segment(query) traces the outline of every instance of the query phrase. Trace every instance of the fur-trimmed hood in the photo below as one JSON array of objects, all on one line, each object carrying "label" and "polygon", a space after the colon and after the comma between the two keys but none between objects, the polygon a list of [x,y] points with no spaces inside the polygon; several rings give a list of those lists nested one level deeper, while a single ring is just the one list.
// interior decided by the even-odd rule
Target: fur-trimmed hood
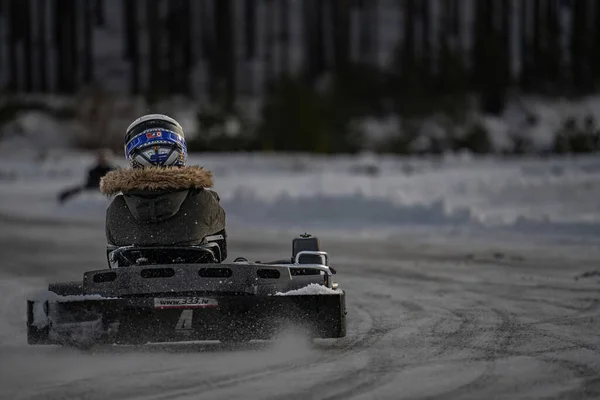
[{"label": "fur-trimmed hood", "polygon": [[106,195],[112,195],[121,192],[144,191],[178,191],[188,189],[192,189],[209,188],[213,186],[212,172],[198,166],[187,166],[183,167],[149,167],[136,169],[130,168],[120,169],[109,172],[101,179],[100,186],[100,191]]}]

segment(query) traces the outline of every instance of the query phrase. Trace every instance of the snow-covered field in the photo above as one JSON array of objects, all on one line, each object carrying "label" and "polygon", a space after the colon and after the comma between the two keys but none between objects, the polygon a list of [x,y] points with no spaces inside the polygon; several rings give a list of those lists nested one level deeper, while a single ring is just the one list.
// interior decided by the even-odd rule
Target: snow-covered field
[{"label": "snow-covered field", "polygon": [[[328,157],[304,155],[224,154],[200,154],[191,156],[190,163],[204,166],[213,171],[216,189],[228,214],[228,222],[231,227],[254,227],[301,231],[307,230],[377,237],[410,233],[416,235],[445,233],[476,236],[491,235],[508,237],[533,234],[548,238],[558,237],[584,241],[600,239],[600,157],[503,159],[493,157],[476,159],[471,157],[421,158],[379,157],[369,155]],[[7,155],[0,162],[1,214],[26,218],[96,221],[102,220],[109,200],[98,193],[86,193],[61,206],[55,200],[58,190],[83,181],[86,168],[93,162],[89,154],[52,153],[43,161],[32,161],[29,156],[13,157]],[[364,173],[367,166],[376,167],[376,174]]]},{"label": "snow-covered field", "polygon": [[[211,169],[229,219],[229,256],[260,260],[288,255],[292,236],[307,230],[319,235],[338,272],[336,279],[347,296],[348,337],[311,343],[297,333],[285,334],[271,343],[253,343],[235,348],[212,343],[108,347],[82,352],[51,346],[28,346],[25,341],[25,298],[50,282],[79,279],[83,271],[105,268],[103,218],[108,199],[90,192],[60,207],[54,197],[61,188],[80,182],[92,158],[83,154],[51,155],[38,163],[25,154],[5,156],[0,162],[0,294],[0,398],[12,399],[248,399],[514,399],[591,399],[600,397],[598,266],[600,258],[600,159],[593,157],[537,160],[364,158],[267,155],[194,155],[191,161]],[[378,175],[365,175],[359,166],[377,165]]]}]

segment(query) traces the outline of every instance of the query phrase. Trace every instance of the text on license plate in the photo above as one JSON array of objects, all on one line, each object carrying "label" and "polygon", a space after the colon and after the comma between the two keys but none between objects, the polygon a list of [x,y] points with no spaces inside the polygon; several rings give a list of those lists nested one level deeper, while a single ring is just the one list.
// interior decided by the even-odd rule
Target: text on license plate
[{"label": "text on license plate", "polygon": [[217,307],[218,303],[216,299],[201,297],[184,297],[180,298],[154,298],[154,307],[160,309],[183,308],[206,308]]}]

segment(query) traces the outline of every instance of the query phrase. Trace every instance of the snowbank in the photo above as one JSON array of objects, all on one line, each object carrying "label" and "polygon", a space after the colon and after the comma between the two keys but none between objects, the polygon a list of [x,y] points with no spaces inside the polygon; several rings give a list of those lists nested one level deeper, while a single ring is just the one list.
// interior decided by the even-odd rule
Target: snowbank
[{"label": "snowbank", "polygon": [[[476,158],[466,157],[424,158],[380,156],[336,156],[240,154],[195,154],[190,157],[190,163],[204,166],[214,172],[215,188],[227,213],[229,227],[271,228],[300,231],[315,230],[366,232],[413,232],[419,229],[429,229],[435,233],[468,230],[477,234],[482,231],[499,230],[534,234],[600,237],[600,159],[592,156],[508,159],[493,157]],[[63,205],[57,204],[56,197],[60,190],[80,182],[92,158],[89,154],[64,154],[37,162],[11,155],[0,161],[0,174],[10,178],[0,180],[0,214],[19,218],[61,221],[86,221],[102,225],[110,199],[97,192],[86,192]],[[375,168],[376,173],[362,175],[355,166],[365,163],[366,158]]]}]

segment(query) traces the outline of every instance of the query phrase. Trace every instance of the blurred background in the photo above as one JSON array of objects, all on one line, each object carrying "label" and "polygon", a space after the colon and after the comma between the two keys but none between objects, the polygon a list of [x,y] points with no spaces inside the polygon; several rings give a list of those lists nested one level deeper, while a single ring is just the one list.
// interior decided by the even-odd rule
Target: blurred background
[{"label": "blurred background", "polygon": [[114,166],[123,166],[123,134],[131,120],[147,113],[166,113],[181,121],[186,132],[191,163],[203,165],[215,172],[215,186],[227,210],[230,224],[279,226],[297,231],[312,227],[368,230],[369,234],[409,227],[411,236],[420,227],[478,232],[491,226],[519,233],[534,231],[600,237],[600,161],[596,155],[600,147],[600,2],[591,0],[0,0],[0,181],[4,190],[0,213],[27,217],[103,217],[107,199],[86,189],[97,186],[97,178],[81,185],[100,148],[113,151],[102,157]]},{"label": "blurred background", "polygon": [[4,142],[16,135],[28,137],[44,130],[43,148],[60,140],[81,148],[109,147],[121,152],[124,127],[139,114],[160,111],[180,119],[189,134],[191,151],[282,151],[328,153],[354,153],[363,151],[408,154],[466,151],[476,153],[576,153],[597,151],[600,98],[596,95],[600,81],[600,3],[591,0],[107,0],[0,0],[0,131]]}]

